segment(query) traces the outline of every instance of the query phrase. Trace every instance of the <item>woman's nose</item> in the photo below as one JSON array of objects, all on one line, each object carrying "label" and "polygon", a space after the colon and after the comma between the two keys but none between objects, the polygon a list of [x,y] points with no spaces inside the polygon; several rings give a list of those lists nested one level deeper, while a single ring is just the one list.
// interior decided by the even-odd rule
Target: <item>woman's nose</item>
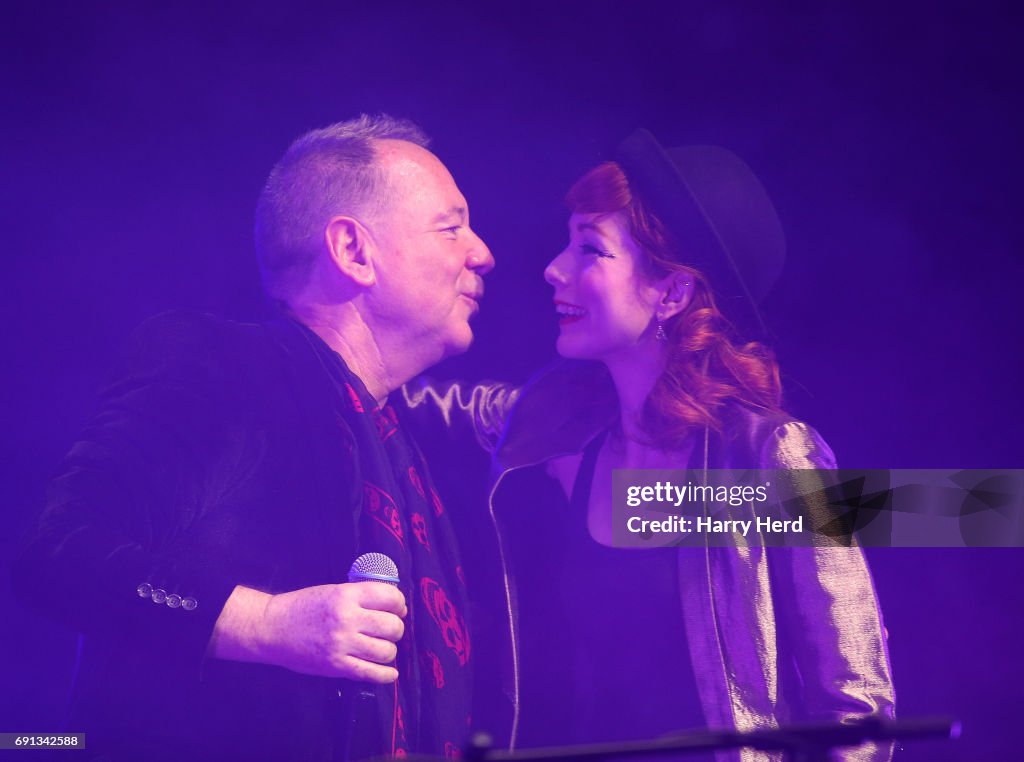
[{"label": "woman's nose", "polygon": [[564,258],[565,252],[563,251],[552,260],[547,266],[544,271],[544,279],[551,285],[555,287],[563,286],[567,283],[566,273],[564,265]]}]

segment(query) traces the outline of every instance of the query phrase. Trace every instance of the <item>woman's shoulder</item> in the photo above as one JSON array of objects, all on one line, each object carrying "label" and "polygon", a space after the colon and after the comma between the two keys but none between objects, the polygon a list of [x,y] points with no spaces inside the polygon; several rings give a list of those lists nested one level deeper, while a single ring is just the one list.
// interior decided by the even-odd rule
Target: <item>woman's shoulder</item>
[{"label": "woman's shoulder", "polygon": [[782,411],[769,411],[736,404],[730,406],[723,417],[722,437],[725,447],[734,454],[729,460],[736,461],[739,456],[761,468],[790,469],[835,469],[836,463],[834,453],[821,435],[813,426]]},{"label": "woman's shoulder", "polygon": [[801,420],[791,419],[774,426],[763,446],[761,459],[763,467],[786,469],[833,469],[837,467],[834,453],[816,429]]}]

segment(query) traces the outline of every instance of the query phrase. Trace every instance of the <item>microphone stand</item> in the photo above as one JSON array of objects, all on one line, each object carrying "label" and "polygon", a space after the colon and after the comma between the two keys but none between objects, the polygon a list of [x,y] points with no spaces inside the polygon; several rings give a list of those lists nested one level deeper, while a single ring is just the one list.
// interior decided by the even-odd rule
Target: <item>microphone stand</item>
[{"label": "microphone stand", "polygon": [[830,750],[836,747],[857,745],[870,741],[886,741],[922,738],[959,738],[961,723],[950,718],[918,718],[894,720],[877,717],[870,717],[850,724],[831,723],[797,724],[768,729],[748,731],[721,730],[682,732],[650,740],[529,749],[513,752],[493,750],[491,738],[485,733],[475,734],[464,753],[468,762],[560,762],[566,760],[581,762],[615,762],[625,757],[649,758],[664,755],[745,747],[768,751],[782,751],[791,762],[828,762]]}]

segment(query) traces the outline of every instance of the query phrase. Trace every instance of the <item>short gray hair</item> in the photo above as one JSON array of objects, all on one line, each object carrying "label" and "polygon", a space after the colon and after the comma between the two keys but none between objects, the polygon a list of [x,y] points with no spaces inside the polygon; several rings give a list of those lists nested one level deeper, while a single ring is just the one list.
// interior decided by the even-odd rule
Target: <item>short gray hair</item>
[{"label": "short gray hair", "polygon": [[310,131],[294,141],[272,170],[258,200],[255,218],[255,246],[264,289],[271,298],[283,301],[306,281],[316,258],[322,250],[326,224],[334,215],[345,214],[364,218],[384,211],[390,201],[390,190],[387,176],[377,161],[373,141],[385,139],[404,140],[425,148],[430,140],[419,127],[410,121],[385,115],[362,115],[357,118]]}]

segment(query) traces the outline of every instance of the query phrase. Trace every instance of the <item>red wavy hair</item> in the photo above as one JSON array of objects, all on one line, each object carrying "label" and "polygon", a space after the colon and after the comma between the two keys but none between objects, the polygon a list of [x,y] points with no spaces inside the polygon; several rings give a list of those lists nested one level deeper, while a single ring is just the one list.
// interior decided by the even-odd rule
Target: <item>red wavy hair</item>
[{"label": "red wavy hair", "polygon": [[677,449],[696,427],[709,426],[721,432],[723,406],[732,400],[768,412],[781,412],[781,387],[778,365],[770,348],[758,342],[740,342],[732,326],[716,306],[713,293],[706,276],[686,264],[685,242],[677,241],[661,221],[630,188],[627,178],[616,162],[606,162],[594,168],[578,180],[567,194],[566,203],[573,213],[611,214],[621,211],[628,222],[630,234],[647,257],[646,267],[651,278],[660,278],[673,272],[684,272],[691,277],[696,291],[689,307],[663,324],[668,337],[666,366],[646,401],[641,423],[652,444],[663,449]]}]

